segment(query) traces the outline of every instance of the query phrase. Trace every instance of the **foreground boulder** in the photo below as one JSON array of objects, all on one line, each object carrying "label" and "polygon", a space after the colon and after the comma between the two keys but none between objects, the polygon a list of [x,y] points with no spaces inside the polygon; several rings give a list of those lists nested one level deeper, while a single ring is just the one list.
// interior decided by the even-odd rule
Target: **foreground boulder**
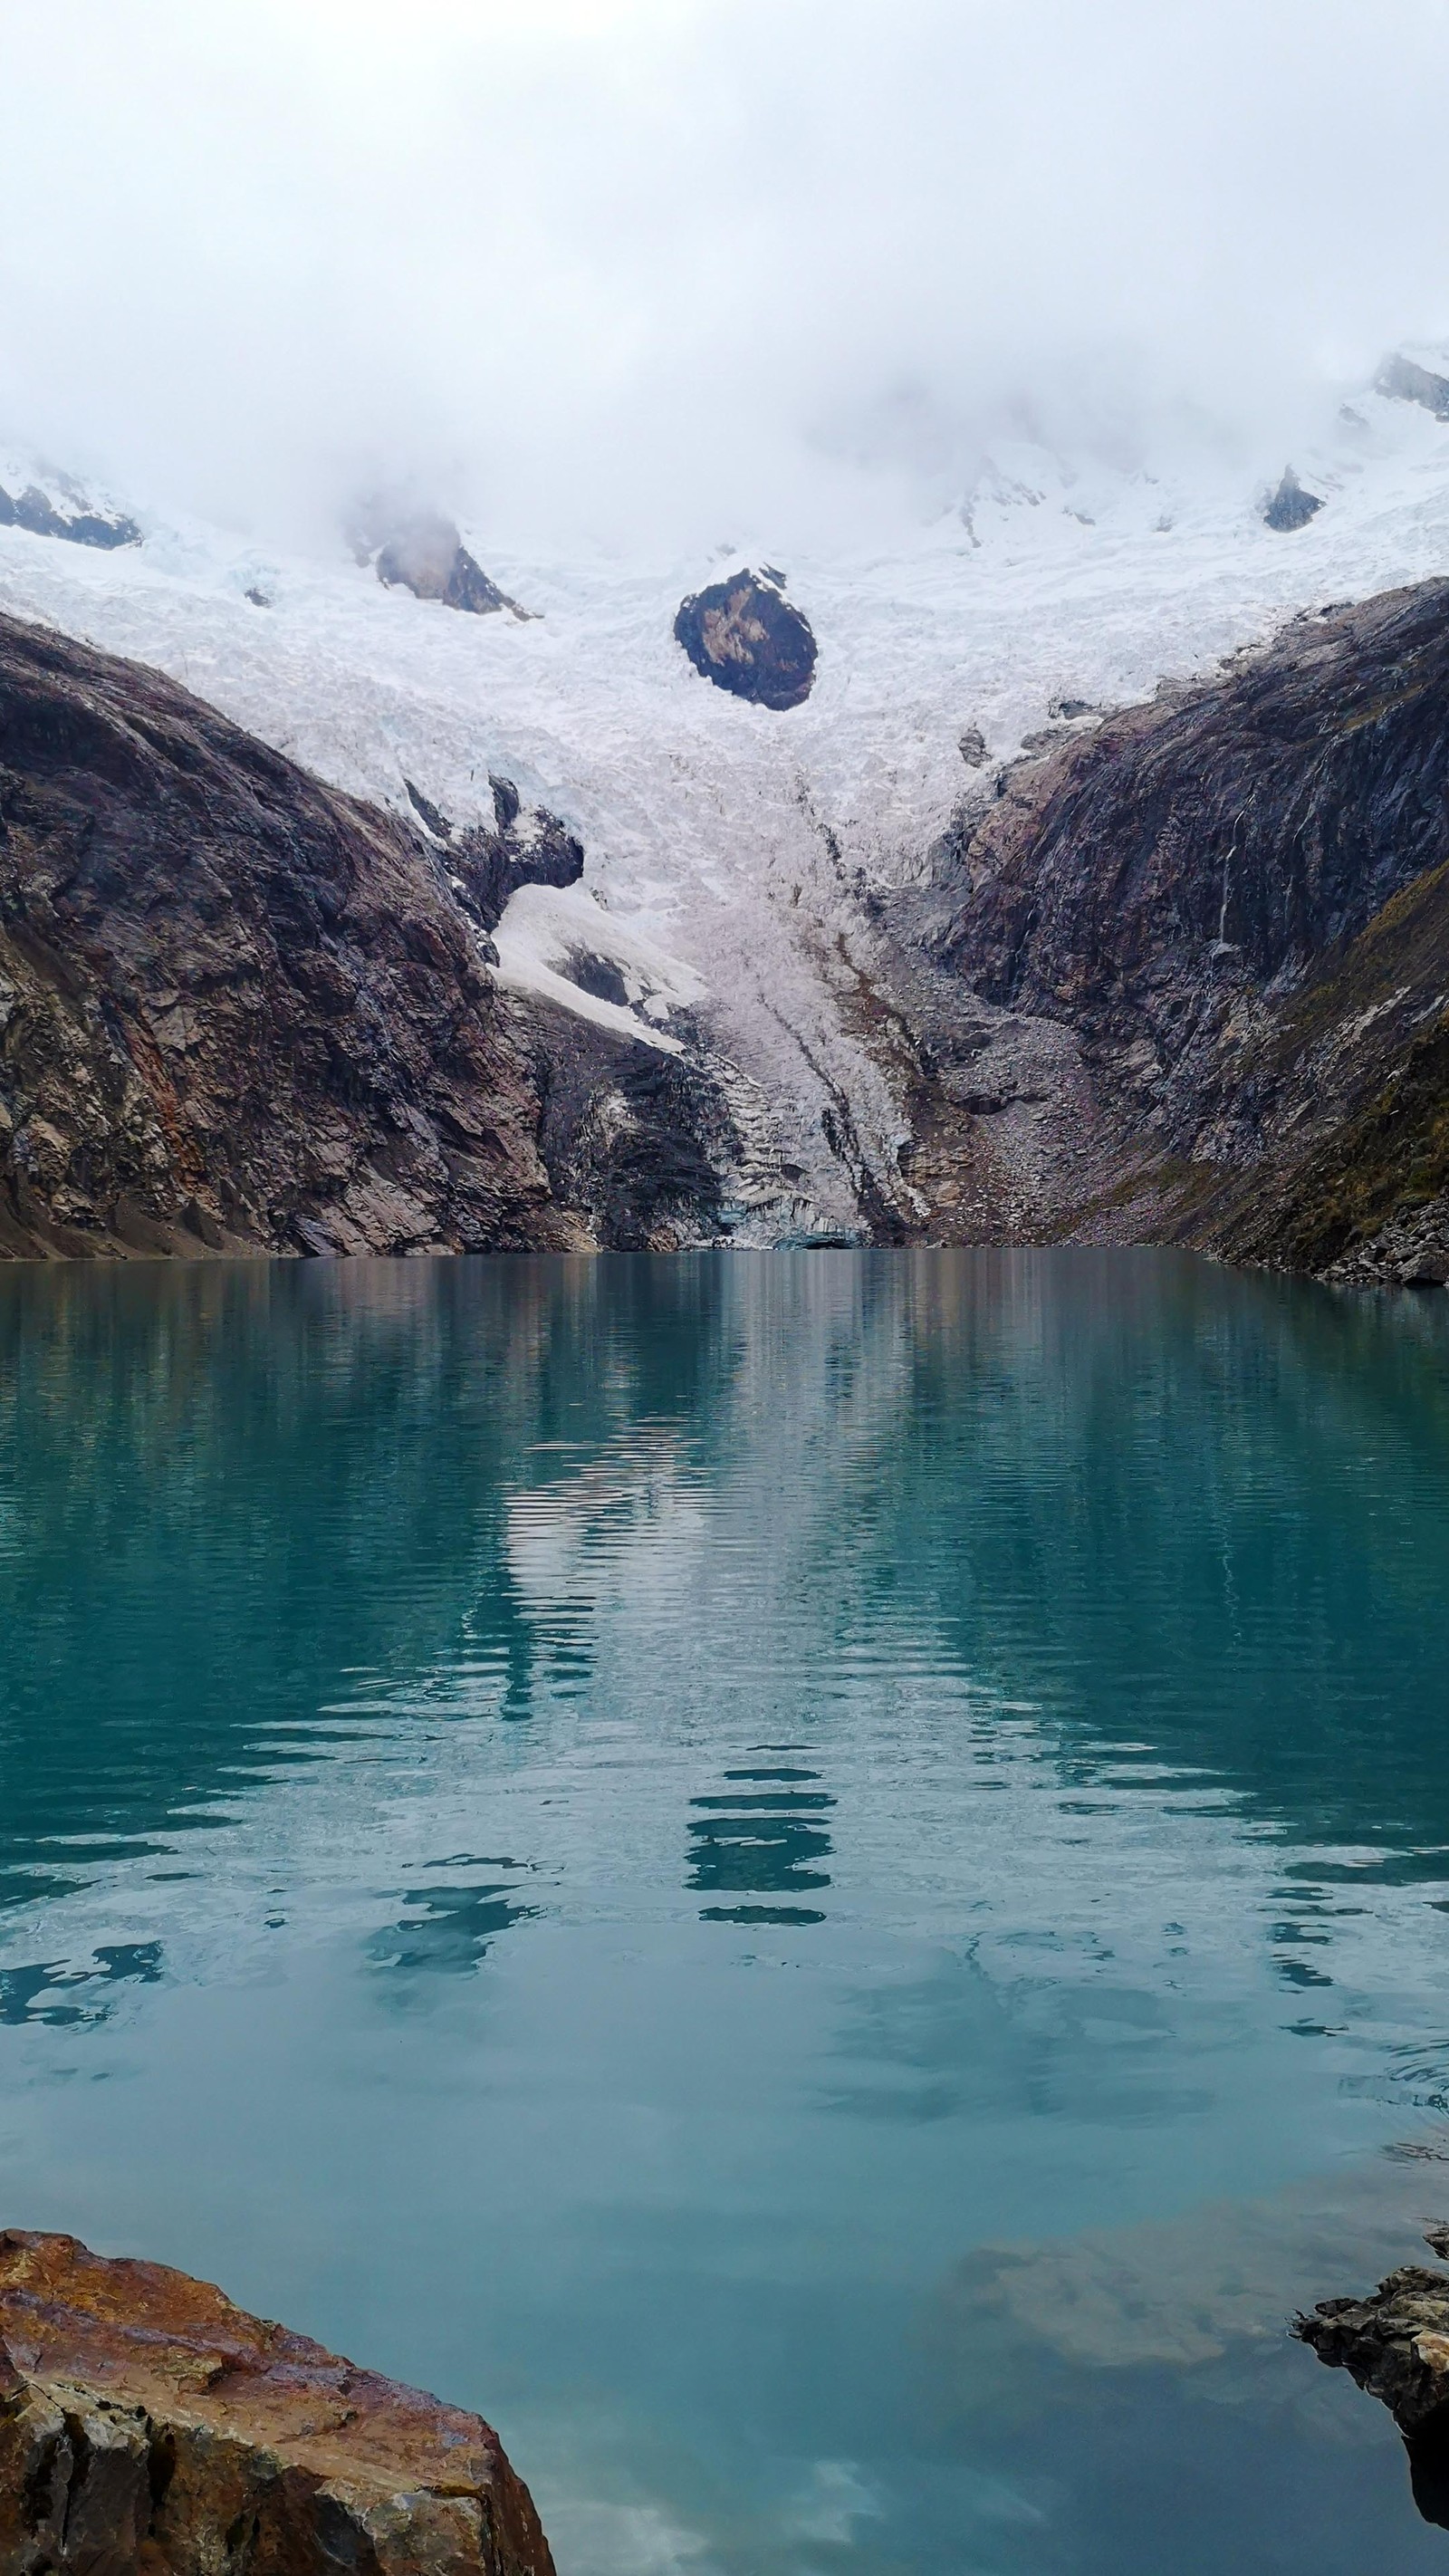
[{"label": "foreground boulder", "polygon": [[697,671],[730,693],[773,710],[787,710],[803,702],[811,692],[817,655],[816,639],[806,618],[785,599],[777,578],[745,571],[685,599],[677,612],[673,633]]},{"label": "foreground boulder", "polygon": [[[1391,2273],[1367,2299],[1337,2298],[1319,2303],[1312,2314],[1297,2317],[1293,2330],[1329,2367],[1345,2367],[1357,2384],[1388,2407],[1408,2446],[1416,2501],[1428,2519],[1449,2524],[1449,2273],[1413,2264]],[[1435,2252],[1449,2256],[1449,2228],[1432,2229],[1426,2238]]]},{"label": "foreground boulder", "polygon": [[353,2365],[306,2338],[241,2312],[218,2289],[157,2265],[100,2258],[70,2236],[0,2231],[0,2576],[163,2576],[511,2576],[553,2576],[553,2562],[529,2494],[482,2418]]}]

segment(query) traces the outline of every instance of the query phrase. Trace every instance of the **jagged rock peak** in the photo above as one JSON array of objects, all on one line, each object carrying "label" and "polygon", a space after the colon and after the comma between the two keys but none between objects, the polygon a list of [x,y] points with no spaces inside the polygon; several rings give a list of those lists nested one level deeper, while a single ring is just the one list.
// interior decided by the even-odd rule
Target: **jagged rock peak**
[{"label": "jagged rock peak", "polygon": [[307,2338],[238,2310],[217,2288],[160,2265],[99,2257],[69,2235],[0,2231],[0,2568],[70,2576],[189,2576],[211,2567],[246,2576],[308,2576],[339,2567],[402,2576],[553,2576],[553,2561],[530,2496],[484,2419],[346,2361]]},{"label": "jagged rock peak", "polygon": [[1394,353],[1385,359],[1375,379],[1374,391],[1391,398],[1416,403],[1431,411],[1441,421],[1449,422],[1449,380],[1399,353]]},{"label": "jagged rock peak", "polygon": [[672,631],[696,670],[717,686],[752,703],[780,712],[803,703],[812,688],[817,654],[816,639],[807,618],[786,599],[778,576],[744,570],[683,600]]},{"label": "jagged rock peak", "polygon": [[447,851],[451,888],[485,934],[495,929],[513,893],[528,884],[564,889],[580,882],[586,861],[583,845],[556,816],[541,808],[523,809],[517,788],[510,781],[489,776],[495,820],[492,829],[482,823],[459,828],[408,778],[403,782],[411,807],[432,843],[441,843]]},{"label": "jagged rock peak", "polygon": [[440,511],[372,500],[358,507],[348,531],[358,562],[372,564],[383,586],[408,588],[416,597],[472,614],[491,614],[506,610],[522,622],[534,616],[493,582],[464,545],[457,525]]},{"label": "jagged rock peak", "polygon": [[1262,515],[1266,526],[1278,532],[1291,532],[1305,527],[1324,505],[1322,498],[1305,489],[1291,464],[1286,466],[1279,485],[1263,508]]}]

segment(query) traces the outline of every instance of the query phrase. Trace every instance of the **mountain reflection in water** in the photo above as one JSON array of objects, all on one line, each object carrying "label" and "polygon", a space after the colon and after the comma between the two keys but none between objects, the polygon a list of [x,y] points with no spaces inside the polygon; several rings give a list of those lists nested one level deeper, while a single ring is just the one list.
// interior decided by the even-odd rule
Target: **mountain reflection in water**
[{"label": "mountain reflection in water", "polygon": [[824,2567],[1082,2576],[1438,2566],[1388,2418],[1283,2337],[1290,2308],[1415,2257],[1421,2222],[1449,2214],[1443,1963],[1449,1904],[1449,1299],[1356,1299],[1163,1255],[822,1255],[0,1271],[0,2142],[5,2216],[182,2263],[363,2359],[484,2406],[536,2487],[565,2575],[817,2576]]},{"label": "mountain reflection in water", "polygon": [[812,1769],[772,1764],[732,1770],[724,1776],[741,1785],[720,1795],[696,1796],[691,1802],[689,1887],[705,1892],[745,1896],[751,1901],[702,1907],[701,1919],[722,1922],[772,1924],[823,1922],[825,1914],[810,1905],[759,1901],[770,1897],[789,1898],[830,1886],[829,1873],[821,1866],[833,1848],[824,1820],[836,1802],[824,1789],[796,1784],[818,1783],[821,1775]]}]

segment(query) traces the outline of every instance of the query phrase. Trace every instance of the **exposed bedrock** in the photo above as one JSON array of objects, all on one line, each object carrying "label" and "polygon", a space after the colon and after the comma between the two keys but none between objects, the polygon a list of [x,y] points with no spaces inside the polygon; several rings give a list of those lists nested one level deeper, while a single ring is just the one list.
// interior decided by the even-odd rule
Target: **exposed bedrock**
[{"label": "exposed bedrock", "polygon": [[0,619],[0,1255],[336,1253],[667,1247],[788,1231],[799,1215],[761,1097],[698,1026],[608,1030],[498,983],[492,930],[521,887],[572,887],[584,870],[583,848],[554,816],[525,807],[507,779],[493,779],[493,823],[457,827],[414,785],[410,820],[333,792],[162,677],[38,628]]},{"label": "exposed bedrock", "polygon": [[706,1031],[675,1015],[685,1045],[671,1053],[543,1002],[530,1010],[535,1074],[543,1107],[538,1141],[557,1194],[587,1225],[590,1240],[603,1249],[667,1251],[726,1242],[758,1246],[813,1238],[820,1226],[804,1174],[784,1150],[770,1103],[762,1088],[710,1045]]},{"label": "exposed bedrock", "polygon": [[978,1125],[960,1132],[973,1152],[992,1097],[1008,1105],[1016,1067],[1044,1063],[1042,1025],[1059,1030],[1061,1077],[1035,1082],[1039,1175],[1025,1230],[1072,1239],[1182,1241],[1281,1266],[1397,1279],[1438,1259],[1449,1180],[1449,583],[1441,581],[1298,621],[1274,642],[1201,685],[1167,689],[1005,774],[935,851],[930,883],[884,906],[899,982],[938,1071],[965,1050],[991,1058],[991,1085],[951,1085]]},{"label": "exposed bedrock", "polygon": [[486,915],[429,834],[328,789],[163,678],[36,628],[0,620],[0,1251],[23,1252],[381,1251],[552,1246],[579,1239],[555,1203],[537,1147],[538,1102],[529,1067],[486,969]]},{"label": "exposed bedrock", "polygon": [[57,486],[58,499],[32,483],[13,495],[0,486],[0,527],[17,526],[33,534],[107,550],[141,543],[141,531],[136,522],[123,514],[97,509],[78,488],[63,480]]},{"label": "exposed bedrock", "polygon": [[218,2289],[157,2265],[99,2258],[71,2236],[0,2231],[0,2576],[357,2576],[553,2576],[553,2562],[529,2494],[483,2419],[343,2360],[313,2341],[236,2309]]},{"label": "exposed bedrock", "polygon": [[783,711],[803,703],[811,692],[817,655],[816,639],[806,617],[784,598],[778,575],[743,571],[684,600],[677,613],[673,633],[697,671],[725,691],[772,710]]},{"label": "exposed bedrock", "polygon": [[[1294,2331],[1329,2366],[1345,2368],[1358,2385],[1389,2408],[1408,2446],[1415,2497],[1427,2519],[1449,2526],[1449,2273],[1414,2264],[1393,2272],[1366,2299],[1333,2298],[1295,2320]],[[1449,2228],[1430,2229],[1427,2240],[1435,2252],[1449,2256]]]},{"label": "exposed bedrock", "polygon": [[1278,485],[1263,507],[1262,515],[1267,526],[1278,533],[1294,532],[1307,525],[1324,506],[1322,499],[1304,487],[1291,464],[1286,467]]},{"label": "exposed bedrock", "polygon": [[1388,397],[1416,403],[1431,411],[1438,419],[1449,422],[1449,380],[1398,352],[1384,359],[1375,381],[1375,390]]},{"label": "exposed bedrock", "polygon": [[463,544],[457,525],[440,512],[371,500],[356,511],[350,532],[354,551],[360,563],[371,561],[379,581],[386,587],[408,589],[416,597],[471,614],[493,614],[507,609],[515,618],[526,622],[532,615],[493,581]]}]

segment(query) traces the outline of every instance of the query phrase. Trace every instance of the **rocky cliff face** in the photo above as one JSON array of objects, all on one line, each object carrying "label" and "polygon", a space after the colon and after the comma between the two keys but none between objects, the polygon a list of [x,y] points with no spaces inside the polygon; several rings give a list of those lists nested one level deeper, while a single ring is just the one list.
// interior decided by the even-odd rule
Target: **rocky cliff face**
[{"label": "rocky cliff face", "polygon": [[1003,1230],[1041,1239],[1185,1240],[1241,1258],[1357,1276],[1433,1273],[1449,1168],[1449,582],[1305,619],[1218,679],[1105,719],[1007,773],[936,853],[931,888],[894,906],[895,976],[931,1065],[924,1096],[951,1128],[957,1159],[987,1169],[977,1214],[987,1225],[1003,1194],[990,1132],[1015,1108],[1017,1198]]},{"label": "rocky cliff face", "polygon": [[556,1206],[537,1146],[538,1105],[531,1076],[485,971],[486,909],[451,886],[444,856],[395,820],[331,792],[164,680],[39,630],[0,622],[0,1249],[24,1252],[524,1248],[576,1239]]},{"label": "rocky cliff face", "polygon": [[[543,992],[495,975],[494,928],[520,888],[572,888],[585,864],[579,842],[496,778],[492,825],[458,828],[414,785],[407,820],[332,792],[163,680],[38,629],[0,623],[0,1252],[411,1251],[812,1239],[817,1229],[764,1090],[726,1059],[701,1012],[636,1008],[619,964],[578,948]],[[1015,768],[977,774],[960,817],[913,884],[884,891],[834,866],[835,923],[816,940],[821,988],[893,1107],[898,1143],[868,1150],[847,1083],[824,1070],[823,1126],[868,1240],[1170,1242],[1350,1280],[1449,1280],[1449,582],[1310,617],[1214,678],[1109,716],[1071,699]]]},{"label": "rocky cliff face", "polygon": [[553,2562],[530,2497],[482,2418],[352,2365],[302,2336],[243,2313],[213,2287],[154,2264],[104,2260],[69,2236],[0,2232],[0,2576],[330,2576],[553,2576]]},{"label": "rocky cliff face", "polygon": [[500,987],[492,934],[510,897],[523,885],[572,887],[584,869],[583,849],[553,816],[525,809],[509,781],[493,780],[494,824],[457,828],[415,787],[411,822],[335,793],[160,676],[39,629],[0,619],[0,1256],[669,1248],[728,1237],[741,1188],[780,1189],[726,1097],[734,1078],[693,1028],[663,1045],[652,1029],[604,1028]]}]

